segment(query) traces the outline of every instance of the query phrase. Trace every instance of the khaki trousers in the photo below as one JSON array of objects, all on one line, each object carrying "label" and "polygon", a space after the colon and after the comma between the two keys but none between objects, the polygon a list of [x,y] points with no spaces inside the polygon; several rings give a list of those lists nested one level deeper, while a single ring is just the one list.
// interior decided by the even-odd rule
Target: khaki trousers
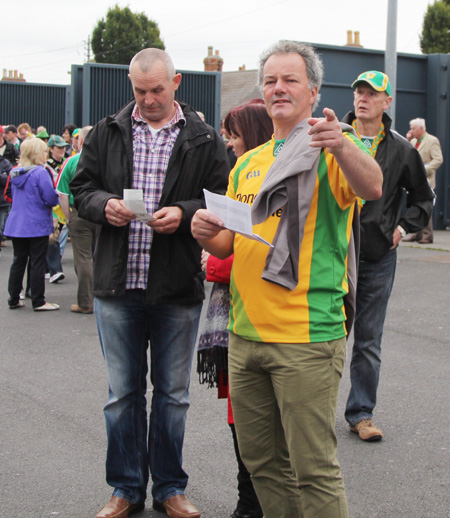
[{"label": "khaki trousers", "polygon": [[77,300],[77,304],[84,309],[93,309],[93,250],[98,226],[95,224],[79,217],[77,210],[72,208],[68,225],[73,250],[74,266],[78,281]]},{"label": "khaki trousers", "polygon": [[330,342],[306,344],[265,343],[248,341],[230,332],[229,349],[229,367],[230,393],[239,445],[243,461],[251,474],[254,486],[266,518],[348,518],[348,513],[345,491],[340,468],[336,457],[337,445],[335,425],[338,388],[344,364],[346,343],[344,338]]}]

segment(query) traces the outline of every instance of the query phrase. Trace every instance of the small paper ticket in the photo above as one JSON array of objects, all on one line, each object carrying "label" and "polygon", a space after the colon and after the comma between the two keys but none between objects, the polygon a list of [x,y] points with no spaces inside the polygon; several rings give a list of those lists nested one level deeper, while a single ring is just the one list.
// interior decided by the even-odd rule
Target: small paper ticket
[{"label": "small paper ticket", "polygon": [[143,189],[124,189],[123,199],[127,209],[134,213],[137,221],[147,222],[151,221],[156,219],[149,213],[147,211],[143,197]]}]

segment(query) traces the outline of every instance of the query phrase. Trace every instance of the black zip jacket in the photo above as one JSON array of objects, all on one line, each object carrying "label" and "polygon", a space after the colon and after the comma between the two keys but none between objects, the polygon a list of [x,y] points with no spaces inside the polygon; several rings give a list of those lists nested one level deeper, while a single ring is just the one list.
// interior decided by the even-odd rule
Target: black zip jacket
[{"label": "black zip jacket", "polygon": [[[368,261],[380,261],[393,245],[393,234],[398,224],[408,233],[419,231],[427,225],[432,211],[434,194],[428,183],[425,169],[421,158],[417,150],[403,137],[395,131],[390,129],[392,120],[385,112],[382,121],[385,127],[385,137],[379,144],[376,154],[375,159],[380,166],[383,174],[383,184],[381,199],[365,202],[360,215],[361,239],[360,259]],[[344,117],[343,122],[351,124],[355,117],[354,112],[350,112]],[[406,212],[402,214],[403,189],[406,191]]]},{"label": "black zip jacket", "polygon": [[[167,235],[154,233],[151,250],[146,301],[151,304],[163,304],[168,303],[184,305],[196,304],[204,299],[203,273],[200,265],[201,248],[191,234],[190,222],[197,209],[205,207],[203,188],[221,194],[225,193],[228,180],[229,168],[225,145],[213,128],[203,123],[191,107],[180,102],[187,123],[181,127],[170,158],[160,201],[159,207],[178,206],[183,210],[183,220],[175,233]],[[70,185],[76,207],[80,217],[101,225],[94,256],[94,295],[99,296],[111,296],[124,294],[126,283],[129,226],[119,228],[111,226],[106,219],[104,211],[107,201],[112,197],[123,199],[123,188],[132,188],[133,164],[133,154],[131,114],[135,104],[134,99],[113,116],[109,116],[99,122],[88,135],[84,143],[76,174]]]},{"label": "black zip jacket", "polygon": [[17,165],[19,157],[19,152],[14,145],[5,139],[4,138],[4,143],[6,146],[4,152],[3,157],[9,161],[13,167]]}]

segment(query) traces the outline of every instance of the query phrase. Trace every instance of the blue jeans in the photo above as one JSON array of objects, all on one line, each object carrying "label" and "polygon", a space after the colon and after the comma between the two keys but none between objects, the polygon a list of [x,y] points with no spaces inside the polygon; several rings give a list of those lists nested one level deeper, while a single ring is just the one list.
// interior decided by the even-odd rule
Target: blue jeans
[{"label": "blue jeans", "polygon": [[69,236],[69,232],[68,225],[65,224],[61,229],[58,241],[59,241],[60,249],[60,253],[61,257],[63,256],[67,242]]},{"label": "blue jeans", "polygon": [[388,302],[390,297],[394,281],[397,256],[397,250],[393,248],[379,262],[360,261],[359,270],[356,303],[356,311],[354,329],[354,342],[350,369],[351,387],[344,416],[351,427],[365,419],[371,419],[376,405],[377,393],[381,363],[381,343]]},{"label": "blue jeans", "polygon": [[63,272],[61,261],[61,257],[60,246],[59,242],[49,244],[47,254],[47,268],[51,276],[59,272]]},{"label": "blue jeans", "polygon": [[[109,399],[104,409],[108,441],[106,465],[106,482],[114,488],[113,495],[124,498],[133,503],[143,503],[146,498],[150,467],[153,482],[152,495],[157,502],[162,502],[171,496],[184,493],[189,478],[182,467],[182,450],[184,438],[186,415],[189,405],[189,387],[191,367],[201,309],[201,304],[190,306],[164,305],[146,305],[144,290],[130,290],[122,297],[96,297],[94,304],[100,340],[107,370],[109,389]],[[147,407],[146,396],[148,367],[147,350],[150,341],[151,367],[150,378],[153,385],[149,432],[147,428]]]}]

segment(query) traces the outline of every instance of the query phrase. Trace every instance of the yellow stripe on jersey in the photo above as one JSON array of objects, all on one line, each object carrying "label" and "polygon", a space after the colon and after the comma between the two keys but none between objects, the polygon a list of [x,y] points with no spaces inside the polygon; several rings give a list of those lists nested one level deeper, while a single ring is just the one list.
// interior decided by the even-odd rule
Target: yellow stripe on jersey
[{"label": "yellow stripe on jersey", "polygon": [[[323,150],[320,157],[318,175],[310,209],[306,222],[299,260],[299,283],[293,291],[261,279],[269,248],[265,245],[236,234],[234,245],[234,260],[230,283],[230,330],[246,339],[255,341],[300,343],[305,342],[320,342],[345,337],[343,297],[347,291],[346,270],[346,258],[351,226],[352,206],[356,198],[332,155]],[[262,182],[274,160],[273,149],[275,143],[274,139],[241,157],[230,175],[227,196],[251,204],[260,190]],[[269,216],[263,223],[254,226],[253,231],[271,243],[277,230],[282,210]]]}]

